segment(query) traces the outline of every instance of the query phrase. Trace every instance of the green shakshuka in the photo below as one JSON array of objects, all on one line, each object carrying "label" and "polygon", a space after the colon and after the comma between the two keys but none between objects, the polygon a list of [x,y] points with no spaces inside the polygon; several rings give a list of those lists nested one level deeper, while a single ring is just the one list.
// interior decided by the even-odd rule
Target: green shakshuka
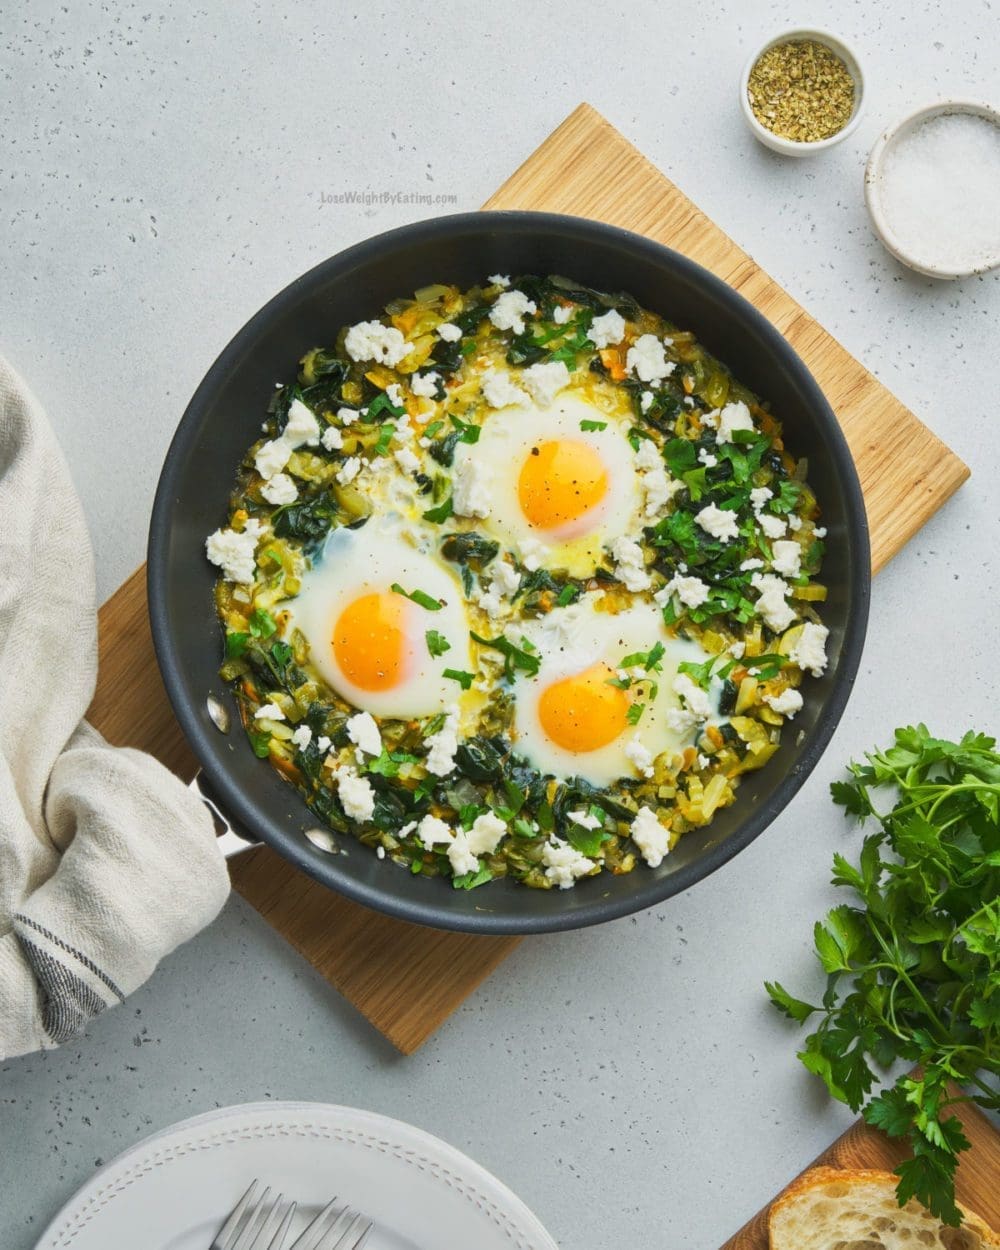
[{"label": "green shakshuka", "polygon": [[818,614],[827,591],[818,581],[825,534],[803,462],[786,450],[776,418],[694,339],[626,296],[601,294],[559,277],[495,277],[468,291],[436,285],[389,304],[382,318],[353,324],[303,358],[296,381],[275,389],[262,435],[241,462],[227,525],[207,538],[207,556],[222,571],[215,596],[226,639],[222,676],[232,683],[253,748],[297,788],[319,820],[408,870],[472,888],[506,875],[535,888],[570,888],[579,878],[658,866],[681,837],[733,802],[741,777],[779,751],[783,728],[803,707],[803,686],[825,670],[827,631]]}]

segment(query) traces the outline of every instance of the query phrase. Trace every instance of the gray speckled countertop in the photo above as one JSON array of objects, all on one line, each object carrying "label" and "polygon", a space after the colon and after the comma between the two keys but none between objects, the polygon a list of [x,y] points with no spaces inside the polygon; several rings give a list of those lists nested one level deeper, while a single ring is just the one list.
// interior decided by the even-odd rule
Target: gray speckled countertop
[{"label": "gray speckled countertop", "polygon": [[[642,915],[591,931],[527,941],[418,1055],[401,1059],[238,898],[211,929],[171,957],[143,990],[64,1050],[0,1065],[0,1245],[27,1250],[58,1206],[99,1164],[157,1127],[219,1105],[262,1097],[340,1101],[403,1117],[465,1149],[521,1193],[567,1250],[629,1244],[711,1250],[851,1120],[846,1109],[828,1104],[794,1059],[795,1035],[766,1005],[760,983],[772,974],[803,988],[818,981],[808,948],[812,922],[830,902],[830,853],[856,844],[825,793],[844,760],[916,718],[945,733],[996,726],[997,494],[1000,284],[995,275],[950,286],[915,277],[891,261],[869,231],[860,191],[864,157],[881,127],[917,103],[941,94],[995,96],[1000,84],[1000,9],[987,3],[841,3],[736,3],[638,0],[623,14],[592,0],[572,5],[437,3],[179,5],[36,0],[0,14],[2,350],[31,381],[61,435],[92,527],[102,596],[141,562],[151,495],[165,448],[188,396],[234,329],[292,277],[348,243],[435,210],[421,205],[344,206],[322,197],[353,189],[453,196],[451,211],[476,207],[583,97],[603,112],[975,468],[973,480],[877,580],[861,680],[832,746],[806,787],[764,837],[697,889]],[[870,85],[867,115],[854,138],[812,162],[781,161],[753,143],[737,110],[736,82],[745,55],[772,30],[831,20],[862,51]]]}]

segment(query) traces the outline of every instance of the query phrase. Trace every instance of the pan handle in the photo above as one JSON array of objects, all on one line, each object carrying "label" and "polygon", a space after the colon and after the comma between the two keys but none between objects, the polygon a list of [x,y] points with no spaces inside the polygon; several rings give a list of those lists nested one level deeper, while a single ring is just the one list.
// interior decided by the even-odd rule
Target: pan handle
[{"label": "pan handle", "polygon": [[211,814],[217,832],[217,845],[225,858],[230,859],[260,845],[259,841],[250,838],[236,828],[224,814],[217,801],[203,770],[198,770],[188,787],[200,798]]}]

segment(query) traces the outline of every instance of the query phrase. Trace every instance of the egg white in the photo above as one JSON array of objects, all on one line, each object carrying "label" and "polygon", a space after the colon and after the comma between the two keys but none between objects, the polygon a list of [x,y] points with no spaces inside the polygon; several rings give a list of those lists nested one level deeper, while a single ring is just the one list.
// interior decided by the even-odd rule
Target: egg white
[{"label": "egg white", "polygon": [[[518,625],[516,632],[534,646],[541,662],[537,675],[517,678],[514,727],[516,751],[541,772],[563,778],[578,776],[596,785],[606,785],[620,778],[634,778],[640,775],[626,748],[636,739],[654,759],[665,752],[676,755],[693,742],[693,731],[682,735],[666,724],[667,712],[682,706],[672,686],[681,662],[704,663],[709,657],[696,643],[667,635],[660,612],[651,604],[637,604],[616,614],[599,610],[601,591],[583,597],[577,604]],[[654,698],[647,683],[635,686],[635,700],[647,704],[636,726],[629,725],[611,743],[589,752],[571,752],[549,738],[539,718],[539,700],[548,686],[603,662],[616,672],[625,656],[649,652],[658,641],[666,648],[658,672],[649,674],[658,687]],[[716,714],[721,683],[714,682],[708,696]]]},{"label": "egg white", "polygon": [[[569,390],[559,395],[549,407],[541,407],[528,400],[491,412],[484,420],[477,443],[458,445],[455,455],[456,469],[466,461],[472,464],[491,505],[481,526],[522,560],[533,559],[545,567],[563,569],[573,576],[589,576],[603,560],[603,550],[616,538],[642,529],[642,497],[635,465],[635,455],[629,443],[624,422]],[[586,443],[598,454],[608,476],[608,487],[602,500],[580,517],[550,530],[533,525],[521,509],[518,486],[521,469],[535,446],[560,439]],[[581,430],[581,421],[605,422],[606,429]]]},{"label": "egg white", "polygon": [[[339,529],[332,532],[302,578],[300,594],[281,605],[288,614],[285,637],[298,628],[309,644],[311,661],[325,681],[349,703],[376,716],[406,718],[432,715],[454,704],[461,691],[455,680],[443,677],[443,669],[470,670],[469,626],[461,584],[451,570],[430,554],[407,543],[407,534],[398,527],[372,519],[359,530]],[[400,681],[390,689],[369,691],[354,684],[339,666],[332,643],[334,627],[343,610],[361,595],[389,591],[395,582],[409,592],[419,590],[444,603],[436,612],[404,599],[405,657]],[[432,629],[444,636],[450,649],[439,657],[430,656],[425,633]]]}]

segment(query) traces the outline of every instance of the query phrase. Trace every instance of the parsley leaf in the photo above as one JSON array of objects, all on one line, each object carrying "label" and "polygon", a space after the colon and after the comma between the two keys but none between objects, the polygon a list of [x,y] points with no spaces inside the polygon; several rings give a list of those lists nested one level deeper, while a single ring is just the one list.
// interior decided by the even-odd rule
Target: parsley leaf
[{"label": "parsley leaf", "polygon": [[607,428],[608,422],[594,420],[584,419],[580,421],[580,429],[584,432],[591,432],[602,431]]},{"label": "parsley leaf", "polygon": [[442,523],[453,515],[453,500],[450,495],[442,504],[426,511],[422,514],[424,519],[436,523]]},{"label": "parsley leaf", "polygon": [[447,668],[442,672],[444,677],[458,682],[463,690],[470,689],[474,678],[474,674],[467,671]]},{"label": "parsley leaf", "polygon": [[433,657],[438,657],[442,655],[450,649],[450,644],[444,636],[438,631],[432,629],[425,632],[425,638],[429,653]]},{"label": "parsley leaf", "polygon": [[399,583],[391,583],[391,591],[403,596],[429,611],[439,611],[444,604],[419,588],[408,592]]},{"label": "parsley leaf", "polygon": [[508,639],[502,635],[492,639],[488,639],[470,631],[470,635],[479,645],[496,650],[505,656],[505,675],[508,679],[513,676],[514,670],[519,669],[532,676],[538,672],[540,665],[540,658],[517,646]]},{"label": "parsley leaf", "polygon": [[[855,901],[835,908],[814,928],[815,953],[829,981],[820,1007],[796,998],[775,981],[765,985],[774,1007],[801,1024],[808,1019],[816,1026],[798,1055],[805,1067],[823,1080],[833,1096],[862,1111],[868,1123],[907,1143],[911,1153],[896,1170],[899,1203],[915,1197],[946,1223],[957,1226],[963,1217],[955,1202],[954,1177],[959,1154],[970,1147],[951,1106],[969,1100],[1000,1111],[1000,757],[990,736],[968,733],[957,742],[933,737],[923,724],[896,729],[893,745],[849,766],[849,778],[832,785],[832,799],[859,822],[874,821],[878,829],[865,839],[857,864],[835,854],[833,884],[849,891]],[[877,1072],[901,1058],[920,1067],[877,1090]]]}]

